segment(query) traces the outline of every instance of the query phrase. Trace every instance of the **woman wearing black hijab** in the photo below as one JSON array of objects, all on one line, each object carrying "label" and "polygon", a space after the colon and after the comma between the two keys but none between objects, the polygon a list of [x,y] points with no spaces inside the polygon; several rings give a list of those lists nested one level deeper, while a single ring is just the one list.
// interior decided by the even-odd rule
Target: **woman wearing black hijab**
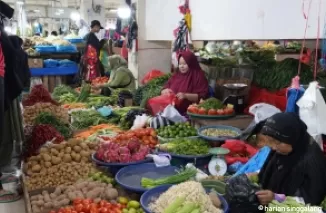
[{"label": "woman wearing black hijab", "polygon": [[321,149],[315,141],[310,136],[307,132],[307,127],[296,114],[290,113],[278,113],[267,119],[264,123],[260,131],[259,138],[265,142],[270,146],[272,150],[259,174],[259,182],[264,190],[257,192],[257,196],[262,205],[266,205],[275,199],[280,201],[284,200],[285,196],[294,196],[303,198],[306,204],[316,205],[320,205],[326,195],[326,160]]}]

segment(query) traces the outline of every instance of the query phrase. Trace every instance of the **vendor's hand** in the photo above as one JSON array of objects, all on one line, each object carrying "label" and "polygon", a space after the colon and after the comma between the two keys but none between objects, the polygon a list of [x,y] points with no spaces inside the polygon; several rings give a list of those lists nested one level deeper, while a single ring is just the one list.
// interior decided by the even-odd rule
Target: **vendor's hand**
[{"label": "vendor's hand", "polygon": [[257,192],[256,193],[256,194],[261,205],[267,205],[274,200],[274,193],[272,191],[268,190],[262,190]]},{"label": "vendor's hand", "polygon": [[175,96],[180,100],[186,99],[186,94],[184,93],[179,93]]},{"label": "vendor's hand", "polygon": [[174,92],[172,90],[167,88],[168,89],[165,89],[161,91],[161,95],[168,95]]}]

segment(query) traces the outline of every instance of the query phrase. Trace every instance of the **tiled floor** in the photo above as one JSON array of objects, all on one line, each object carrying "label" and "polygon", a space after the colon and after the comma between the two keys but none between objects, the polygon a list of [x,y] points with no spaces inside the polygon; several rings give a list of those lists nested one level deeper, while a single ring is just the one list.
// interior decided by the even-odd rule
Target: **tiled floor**
[{"label": "tiled floor", "polygon": [[[22,198],[18,201],[6,204],[4,204],[0,203],[0,213],[25,213],[25,206],[24,199]],[[3,185],[6,190],[15,191],[14,186],[14,184],[5,184]]]}]

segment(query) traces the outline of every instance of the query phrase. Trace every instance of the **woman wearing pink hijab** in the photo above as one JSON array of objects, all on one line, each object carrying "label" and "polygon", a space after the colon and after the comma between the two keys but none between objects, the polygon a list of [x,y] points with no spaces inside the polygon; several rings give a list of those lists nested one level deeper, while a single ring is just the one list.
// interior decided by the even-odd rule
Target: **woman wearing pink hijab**
[{"label": "woman wearing pink hijab", "polygon": [[196,56],[190,51],[184,51],[179,54],[178,66],[178,70],[169,80],[164,87],[161,93],[163,95],[171,94],[176,94],[176,96],[180,101],[178,105],[176,106],[181,114],[185,114],[189,106],[193,103],[198,103],[202,99],[204,99],[208,97],[209,90],[209,86],[208,81],[197,60]]}]

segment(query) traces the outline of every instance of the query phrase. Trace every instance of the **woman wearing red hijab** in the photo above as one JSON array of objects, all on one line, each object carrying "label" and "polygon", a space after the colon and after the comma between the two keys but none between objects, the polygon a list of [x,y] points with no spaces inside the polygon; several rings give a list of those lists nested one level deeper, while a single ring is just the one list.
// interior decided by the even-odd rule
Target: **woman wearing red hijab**
[{"label": "woman wearing red hijab", "polygon": [[185,51],[180,53],[178,63],[179,61],[178,70],[169,80],[164,87],[161,93],[162,95],[171,94],[171,93],[176,94],[176,96],[180,101],[177,108],[182,115],[187,111],[188,106],[194,103],[198,103],[202,99],[207,98],[209,91],[209,85],[204,72],[202,71],[200,66],[195,55],[190,51]]}]

